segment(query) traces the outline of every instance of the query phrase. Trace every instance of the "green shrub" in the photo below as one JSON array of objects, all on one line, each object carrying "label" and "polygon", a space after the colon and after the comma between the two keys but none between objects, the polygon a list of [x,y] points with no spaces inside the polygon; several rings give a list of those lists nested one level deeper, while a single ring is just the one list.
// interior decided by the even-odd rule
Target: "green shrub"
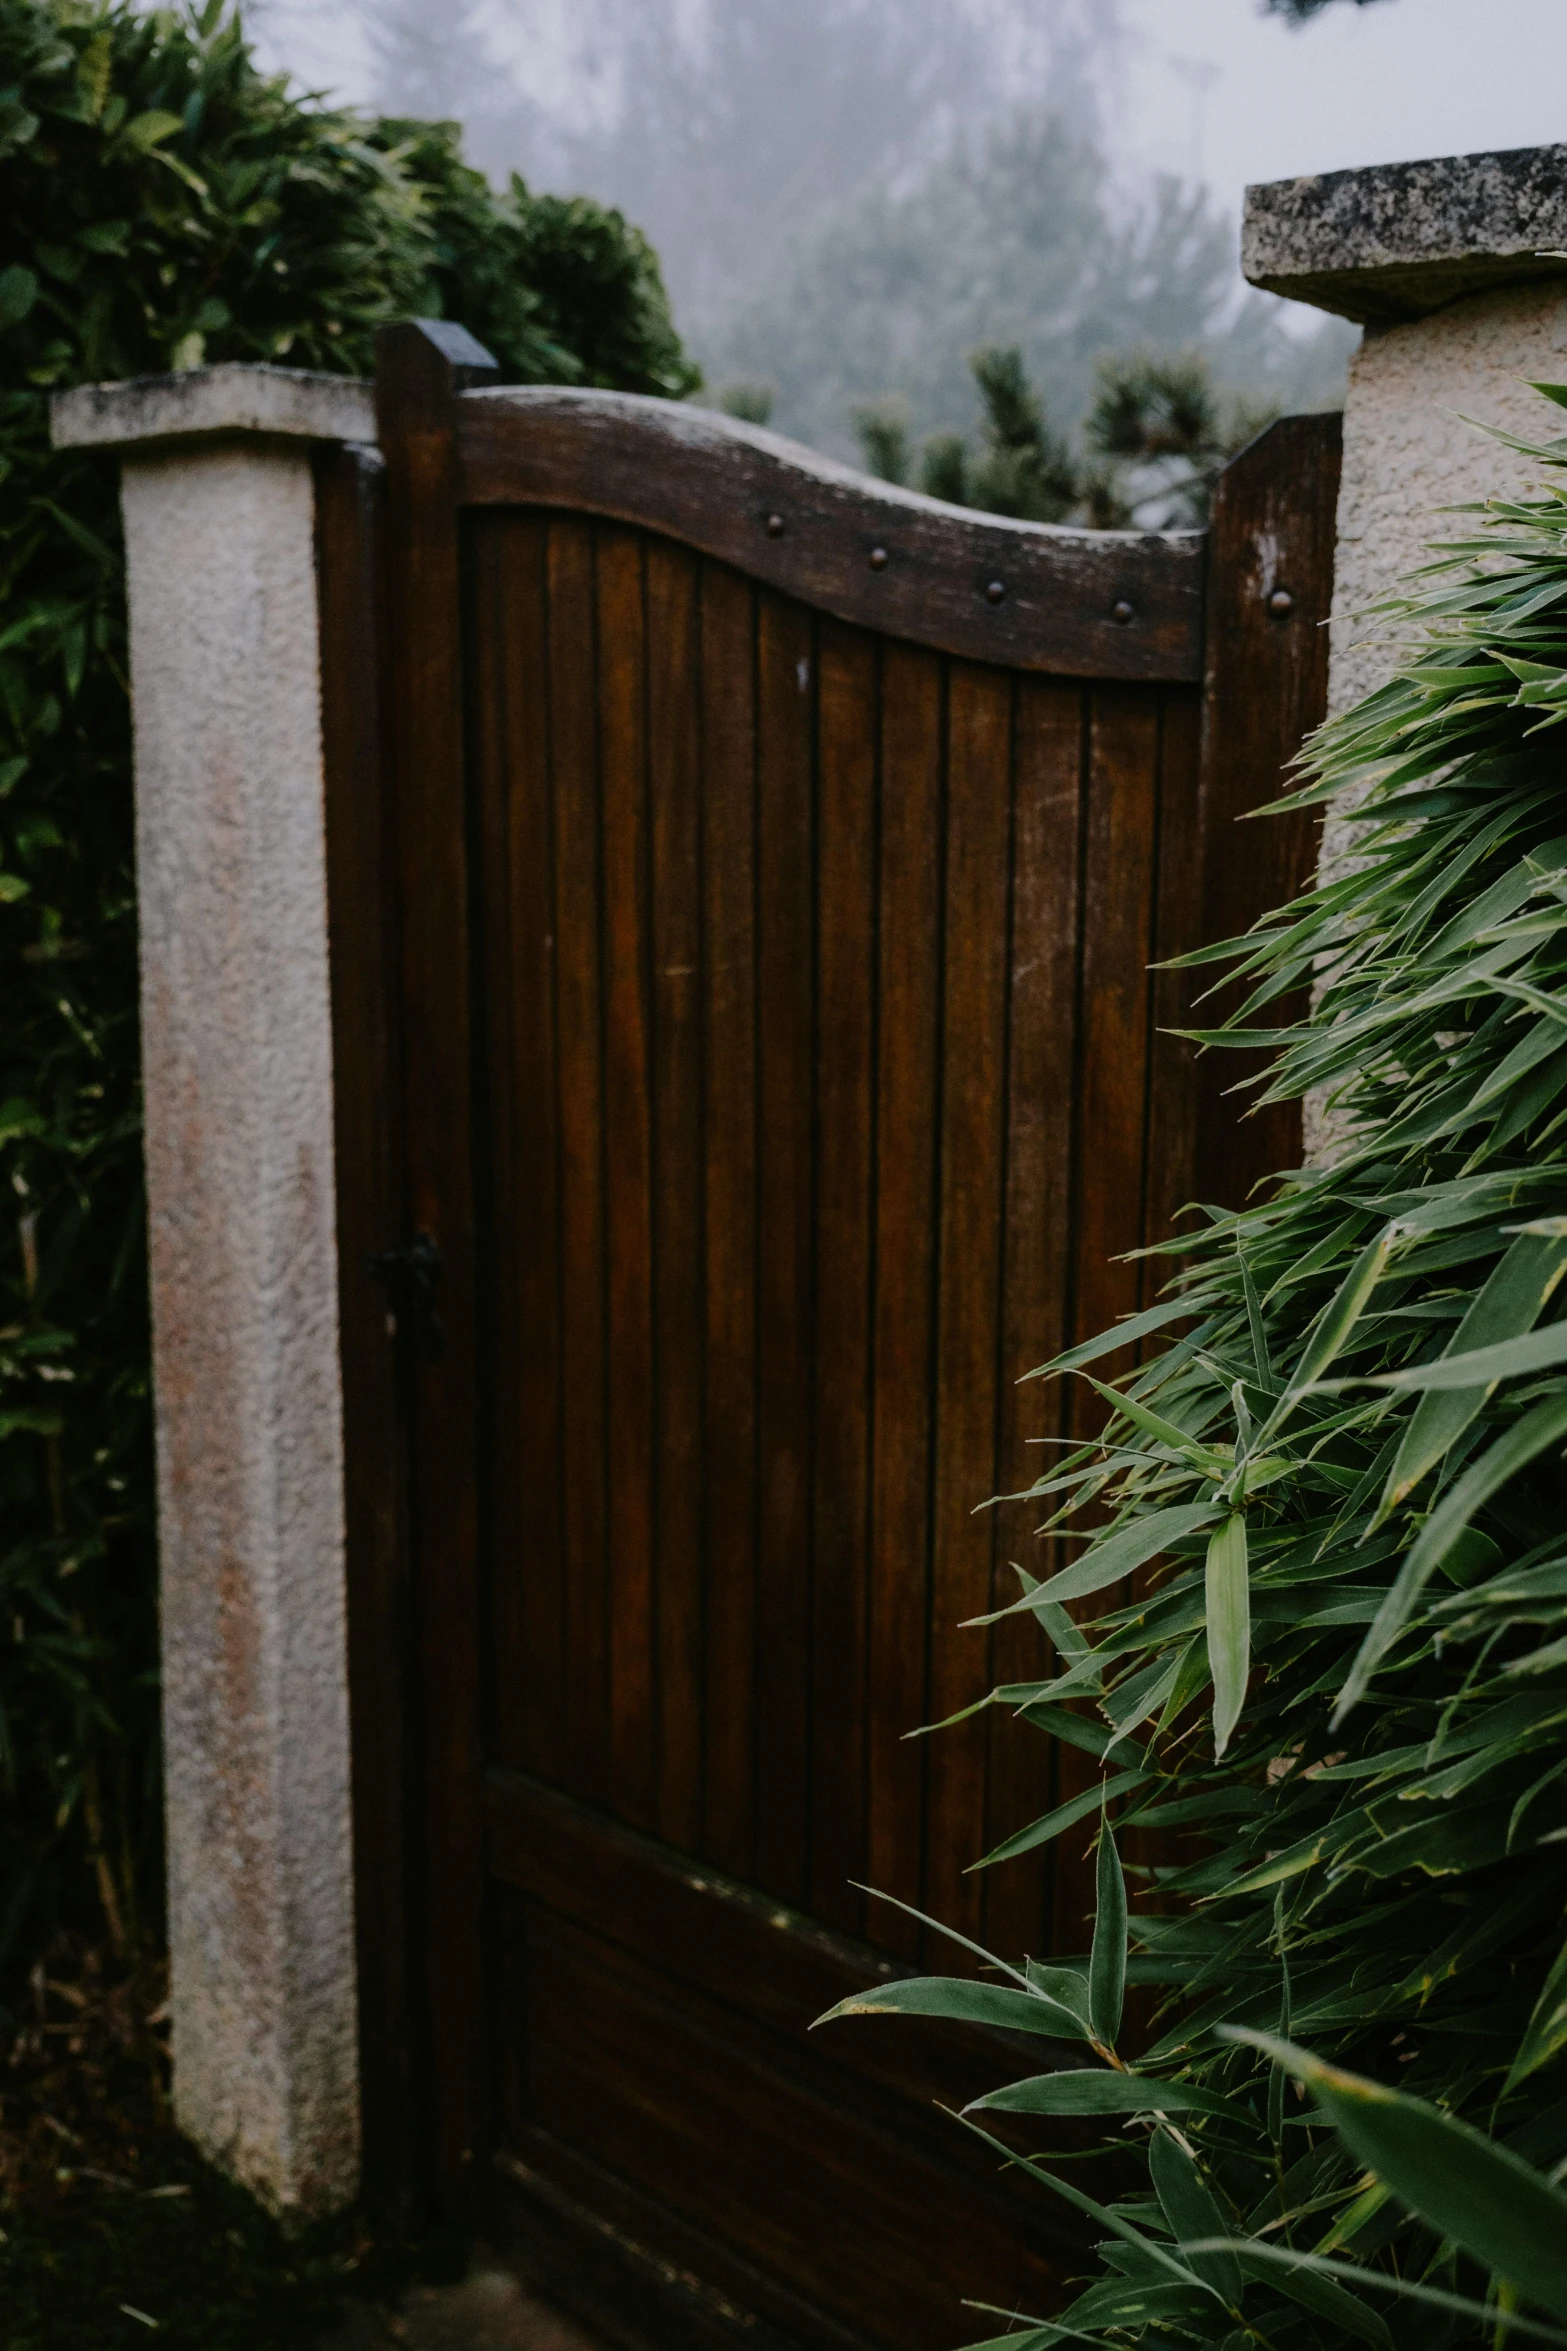
[{"label": "green shrub", "polygon": [[0,1268],[0,1952],[32,1948],[61,1909],[80,1918],[93,1886],[112,1942],[143,1932],[157,1840],[156,1700],[147,1334],[140,1163],[129,742],[117,497],[112,465],[48,448],[47,395],[55,387],[209,361],[245,359],[368,373],[378,324],[410,313],[456,315],[489,344],[512,380],[574,380],[677,396],[692,387],[650,248],[616,213],[511,187],[499,196],[461,162],[455,126],[370,121],[302,102],[257,72],[223,0],[189,13],[139,13],[121,0],[0,0],[0,960],[0,1182],[11,1208]]},{"label": "green shrub", "polygon": [[[990,1860],[1037,1849],[1099,1814],[1099,1910],[1088,1960],[1002,1968],[1001,1983],[879,1987],[862,2005],[986,2016],[1042,2034],[1041,2072],[980,2102],[985,2117],[1023,2117],[1029,2168],[1103,2232],[1107,2266],[1062,2319],[1004,2341],[1440,2346],[1475,2341],[1472,2314],[1366,2293],[1298,2257],[1331,2258],[1470,2300],[1487,2292],[1486,2267],[1409,2211],[1235,2033],[1286,2036],[1447,2111],[1550,2175],[1567,2153],[1567,1992],[1562,1859],[1567,1813],[1567,813],[1558,722],[1567,714],[1567,489],[1494,508],[1391,613],[1415,644],[1395,680],[1315,738],[1305,798],[1354,802],[1355,857],[1246,938],[1211,953],[1250,993],[1218,1044],[1272,1042],[1272,1098],[1326,1089],[1341,1131],[1331,1160],[1290,1174],[1241,1214],[1209,1216],[1165,1301],[1046,1368],[1076,1376],[1128,1342],[1159,1347],[1138,1371],[1098,1387],[1110,1411],[1102,1437],[1067,1454],[1034,1488],[1058,1547],[1080,1526],[1075,1555],[1021,1595],[1057,1645],[1053,1678],[994,1698],[1099,1760],[1102,1785],[1010,1838]],[[1141,2183],[1104,2201],[1050,2161],[1051,2117],[1119,2117],[1115,2148],[1140,2157]],[[1166,1988],[1151,2044],[1129,2053],[1119,2025],[1125,1980]],[[1129,1829],[1156,1833],[1165,1863],[1122,1872],[1115,1845]],[[1322,993],[1298,1026],[1258,1028],[1314,978]],[[1535,455],[1567,470],[1563,441]],[[1222,2235],[1234,2250],[1180,2250]]]}]

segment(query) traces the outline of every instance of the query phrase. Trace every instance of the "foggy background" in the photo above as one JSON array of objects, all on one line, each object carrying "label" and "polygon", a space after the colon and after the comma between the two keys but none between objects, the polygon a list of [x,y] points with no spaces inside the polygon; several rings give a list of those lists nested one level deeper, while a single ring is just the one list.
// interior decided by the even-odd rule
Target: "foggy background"
[{"label": "foggy background", "polygon": [[1567,88],[1567,10],[1560,0],[1389,0],[1332,7],[1305,28],[1260,14],[1260,0],[335,0],[252,0],[246,15],[263,58],[307,85],[383,111],[461,120],[469,159],[491,175],[617,204],[656,244],[680,327],[716,398],[743,382],[771,387],[775,428],[851,458],[855,407],[899,395],[914,433],[971,426],[977,402],[966,359],[979,344],[1017,344],[1058,428],[1080,420],[1105,351],[1204,349],[1218,384],[1293,408],[1336,404],[1354,330],[1245,289],[1236,262],[1240,194],[1247,180],[1561,137]]}]

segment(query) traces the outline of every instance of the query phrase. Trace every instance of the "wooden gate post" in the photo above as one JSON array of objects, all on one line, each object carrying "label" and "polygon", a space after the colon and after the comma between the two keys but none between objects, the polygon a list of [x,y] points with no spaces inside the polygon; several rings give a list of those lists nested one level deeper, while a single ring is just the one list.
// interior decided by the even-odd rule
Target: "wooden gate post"
[{"label": "wooden gate post", "polygon": [[201,2148],[282,2213],[305,2216],[349,2200],[359,2183],[360,2129],[345,1587],[344,1465],[314,452],[374,439],[368,386],[265,367],[232,366],[67,393],[53,403],[54,442],[122,454],[134,702],[144,1090],[156,1411],[168,1873],[176,2116]]},{"label": "wooden gate post", "polygon": [[[1305,888],[1315,868],[1321,823],[1314,811],[1294,810],[1240,824],[1278,799],[1305,738],[1326,714],[1328,685],[1328,620],[1334,591],[1336,506],[1342,453],[1342,418],[1335,412],[1281,418],[1227,465],[1216,484],[1209,535],[1200,828],[1205,856],[1198,941],[1206,945],[1238,934]],[[1235,1090],[1266,1066],[1266,1054],[1215,1048],[1196,1063],[1196,1194],[1203,1202],[1239,1207],[1256,1184],[1301,1161],[1300,1106],[1274,1104],[1249,1115],[1252,1093]],[[1190,1001],[1214,983],[1213,969],[1200,966],[1186,976],[1184,1020],[1210,1028],[1238,1001],[1240,990],[1227,985],[1193,1014]],[[1288,1003],[1269,1017],[1290,1018]]]},{"label": "wooden gate post", "polygon": [[458,393],[499,374],[491,355],[456,323],[423,320],[382,329],[376,357],[380,441],[386,459],[393,796],[402,887],[403,1079],[406,1108],[407,1247],[423,1248],[435,1273],[441,1340],[413,1370],[411,1473],[419,1494],[420,1545],[413,1563],[412,1631],[419,1658],[420,1815],[415,1827],[431,2113],[430,2184],[448,2212],[466,2204],[486,2103],[482,2088],[482,1845],[478,1588],[478,1490],[470,957],[455,416]]}]

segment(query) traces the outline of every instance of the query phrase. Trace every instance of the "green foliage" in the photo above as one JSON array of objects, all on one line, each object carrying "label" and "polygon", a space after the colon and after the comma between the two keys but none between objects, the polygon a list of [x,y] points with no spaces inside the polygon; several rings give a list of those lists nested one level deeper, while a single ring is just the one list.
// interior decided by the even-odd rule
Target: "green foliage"
[{"label": "green foliage", "polygon": [[82,0],[0,0],[0,582],[0,960],[0,1195],[11,1204],[0,1246],[0,1958],[95,1886],[112,1941],[135,1939],[157,1839],[156,1707],[147,1331],[140,1160],[129,734],[118,512],[112,465],[48,448],[47,395],[56,386],[240,358],[367,373],[379,323],[415,312],[456,314],[488,343],[512,378],[583,380],[676,394],[692,386],[648,246],[616,216],[589,204],[532,197],[518,180],[500,197],[462,165],[452,125],[377,124],[299,101],[256,71],[222,0],[185,15]]},{"label": "green foliage", "polygon": [[[1265,2035],[1236,2035],[1249,2040],[1313,2092],[1317,2109],[1371,2176],[1395,2193],[1419,2218],[1486,2268],[1496,2280],[1514,2332],[1567,2343],[1567,2336],[1518,2318],[1515,2304],[1520,2291],[1557,2318],[1567,2319],[1567,2198],[1530,2164],[1439,2108],[1327,2064],[1284,2040]],[[1475,2304],[1472,2316],[1495,2316]]]},{"label": "green foliage", "polygon": [[774,390],[770,383],[741,379],[720,388],[715,398],[720,411],[746,422],[766,427],[771,419],[774,401]]},{"label": "green foliage", "polygon": [[[1144,350],[1101,360],[1084,433],[1090,455],[1085,462],[1049,424],[1018,347],[980,349],[969,362],[982,402],[981,445],[975,452],[963,435],[944,431],[927,437],[919,456],[919,485],[927,494],[986,511],[1038,521],[1078,520],[1096,528],[1166,527],[1204,523],[1213,482],[1228,459],[1272,419],[1274,409],[1216,394],[1204,356],[1192,352],[1166,360]],[[894,393],[855,409],[853,419],[865,465],[873,474],[906,485],[915,472],[909,402]]]},{"label": "green foliage", "polygon": [[[1066,1452],[1034,1488],[1059,1562],[1012,1605],[1038,1616],[1057,1646],[1051,1677],[993,1694],[1041,1730],[1084,1732],[1083,1705],[1102,1716],[1104,1788],[1019,1831],[988,1859],[1034,1848],[1096,1810],[1159,1841],[1133,1878],[1128,1974],[1166,1990],[1151,2042],[1129,2051],[1111,2028],[1111,2002],[1063,1997],[1084,1962],[1003,1971],[1044,2032],[1081,2042],[1096,2095],[1038,2077],[980,2103],[993,2113],[1127,2112],[1118,2144],[1145,2157],[1143,2184],[1102,2204],[1035,2152],[1026,2167],[1104,2231],[1110,2271],[1029,2343],[1468,2344],[1492,2268],[1521,2340],[1563,2312],[1559,2246],[1531,2267],[1480,2190],[1481,2148],[1513,2168],[1517,2216],[1567,2158],[1567,1985],[1561,1852],[1567,1833],[1567,1314],[1567,860],[1559,727],[1567,712],[1567,488],[1537,496],[1494,505],[1385,615],[1411,647],[1396,678],[1315,738],[1302,797],[1349,812],[1355,852],[1245,939],[1204,952],[1246,995],[1212,1045],[1272,1044],[1266,1099],[1325,1095],[1336,1146],[1237,1214],[1207,1212],[1162,1303],[1044,1368],[1074,1377],[1129,1343],[1154,1350],[1132,1374],[1096,1386],[1111,1408],[1102,1436]],[[1319,2111],[1299,2108],[1253,2050],[1266,2035],[1309,2042]],[[1446,2152],[1421,2187],[1405,2128],[1419,2101],[1442,2112]],[[1091,1985],[1121,1910],[1104,1828]],[[1399,2095],[1342,2089],[1346,2064],[1400,2079]],[[1316,982],[1310,1015],[1266,1026]],[[1546,470],[1567,470],[1567,440],[1535,453]]]}]

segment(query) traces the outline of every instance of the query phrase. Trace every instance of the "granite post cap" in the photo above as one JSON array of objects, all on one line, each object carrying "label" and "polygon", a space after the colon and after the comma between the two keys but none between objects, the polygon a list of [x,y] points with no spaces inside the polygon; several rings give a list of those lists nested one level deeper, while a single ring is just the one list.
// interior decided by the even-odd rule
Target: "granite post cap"
[{"label": "granite post cap", "polygon": [[1256,286],[1376,328],[1416,320],[1470,294],[1567,274],[1567,145],[1554,145],[1381,165],[1256,185],[1246,190],[1241,260],[1245,277]]}]

